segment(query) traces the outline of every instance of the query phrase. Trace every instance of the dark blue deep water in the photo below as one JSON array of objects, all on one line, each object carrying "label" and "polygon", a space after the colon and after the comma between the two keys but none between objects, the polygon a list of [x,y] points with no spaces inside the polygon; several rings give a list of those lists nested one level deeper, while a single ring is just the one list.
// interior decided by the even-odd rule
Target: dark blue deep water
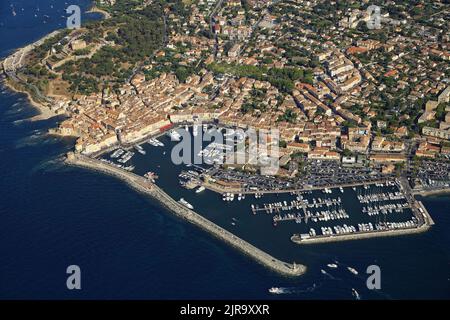
[{"label": "dark blue deep water", "polygon": [[[310,269],[305,276],[295,279],[280,277],[195,227],[180,220],[149,199],[137,193],[116,179],[91,172],[64,166],[61,162],[62,156],[73,147],[73,140],[56,138],[46,134],[47,130],[56,124],[58,119],[36,122],[26,121],[37,112],[29,105],[24,95],[11,92],[0,86],[0,299],[95,299],[130,299],[223,298],[352,299],[351,288],[356,288],[363,299],[450,298],[450,200],[447,196],[423,199],[436,224],[429,232],[420,235],[311,246],[299,249],[299,254]],[[53,0],[1,0],[0,5],[0,57],[4,57],[16,48],[38,39],[53,30],[64,26],[64,2]],[[380,265],[382,273],[382,290],[370,292],[365,286],[364,269],[371,264]],[[82,291],[70,291],[66,289],[66,267],[73,264],[79,265],[82,272]],[[335,259],[360,270],[360,275],[356,277],[343,268],[329,270],[329,275],[324,275],[319,271]],[[266,290],[273,286],[285,287],[290,294],[272,297]],[[89,7],[89,0],[73,0],[70,4],[80,4],[84,10]],[[12,16],[12,3],[18,15]]]}]

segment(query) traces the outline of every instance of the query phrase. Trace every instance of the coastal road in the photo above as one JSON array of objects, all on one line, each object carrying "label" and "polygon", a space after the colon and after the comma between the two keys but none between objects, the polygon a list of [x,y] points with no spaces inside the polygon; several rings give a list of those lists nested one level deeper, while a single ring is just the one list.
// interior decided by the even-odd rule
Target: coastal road
[{"label": "coastal road", "polygon": [[48,103],[53,103],[53,101],[41,93],[39,89],[35,85],[27,83],[18,77],[17,71],[24,67],[24,60],[29,53],[37,47],[43,44],[46,40],[58,35],[60,31],[54,31],[46,36],[31,44],[19,49],[3,61],[3,70],[6,75],[10,79],[15,82],[23,85],[31,89],[35,94],[38,99],[44,101]]}]

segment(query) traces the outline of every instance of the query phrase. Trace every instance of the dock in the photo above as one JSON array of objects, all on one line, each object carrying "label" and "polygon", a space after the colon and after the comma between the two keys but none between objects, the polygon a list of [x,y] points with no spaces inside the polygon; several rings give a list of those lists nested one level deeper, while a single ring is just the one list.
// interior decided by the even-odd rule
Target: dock
[{"label": "dock", "polygon": [[297,244],[301,245],[316,244],[336,242],[345,241],[366,239],[373,238],[387,237],[417,234],[425,232],[429,230],[430,225],[424,224],[414,228],[410,228],[390,230],[386,230],[380,231],[378,230],[352,233],[348,234],[332,235],[322,235],[304,239],[300,239],[298,235],[294,235],[291,237],[291,241]]},{"label": "dock", "polygon": [[345,188],[351,187],[366,186],[373,184],[379,183],[383,183],[392,179],[387,178],[385,179],[379,179],[368,181],[362,181],[351,183],[344,184],[326,185],[310,186],[306,186],[300,189],[296,188],[292,189],[262,190],[244,190],[240,188],[225,188],[227,189],[217,187],[217,185],[207,182],[203,183],[204,187],[209,190],[218,193],[229,193],[249,195],[258,194],[274,194],[297,193],[313,191],[322,190],[326,188],[331,189],[339,189],[340,187]]}]

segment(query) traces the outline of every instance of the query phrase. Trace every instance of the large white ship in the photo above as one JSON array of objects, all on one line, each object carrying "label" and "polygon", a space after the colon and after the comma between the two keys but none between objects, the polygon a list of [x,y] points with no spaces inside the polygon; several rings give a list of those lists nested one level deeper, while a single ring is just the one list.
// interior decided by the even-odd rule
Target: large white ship
[{"label": "large white ship", "polygon": [[181,198],[178,202],[188,208],[192,210],[193,209],[195,208],[188,202],[183,198]]}]

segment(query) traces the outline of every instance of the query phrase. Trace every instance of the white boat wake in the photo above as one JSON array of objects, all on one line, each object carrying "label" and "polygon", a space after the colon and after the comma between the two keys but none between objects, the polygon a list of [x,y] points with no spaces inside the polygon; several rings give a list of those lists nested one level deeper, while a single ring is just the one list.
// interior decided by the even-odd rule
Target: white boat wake
[{"label": "white boat wake", "polygon": [[274,287],[269,289],[270,293],[279,295],[284,294],[295,294],[310,293],[321,287],[321,284],[317,285],[318,284],[314,283],[312,285],[305,288],[299,287]]}]

